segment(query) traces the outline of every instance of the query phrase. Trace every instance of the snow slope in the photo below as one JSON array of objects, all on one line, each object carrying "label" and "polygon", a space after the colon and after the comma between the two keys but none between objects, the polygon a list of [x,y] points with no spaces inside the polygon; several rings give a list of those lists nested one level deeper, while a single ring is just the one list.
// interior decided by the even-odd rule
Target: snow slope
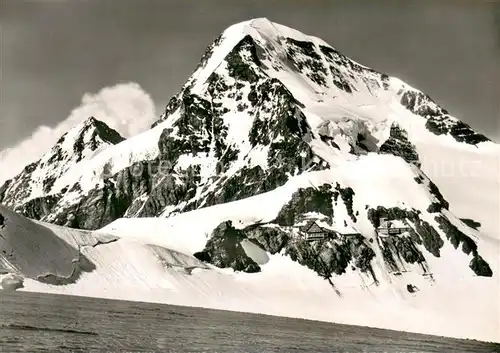
[{"label": "snow slope", "polygon": [[[338,293],[321,277],[283,255],[269,255],[259,274],[236,273],[231,270],[223,270],[204,265],[190,255],[183,255],[175,250],[184,250],[188,254],[203,247],[206,233],[220,221],[229,218],[241,222],[241,226],[261,218],[273,218],[279,207],[279,203],[285,202],[297,186],[321,182],[328,172],[318,172],[302,176],[278,190],[252,198],[223,205],[202,209],[167,219],[123,219],[97,233],[66,229],[57,226],[29,221],[2,208],[1,212],[7,220],[7,230],[17,227],[29,228],[39,234],[42,225],[75,248],[80,244],[80,251],[96,268],[90,272],[83,272],[77,282],[61,286],[41,283],[30,278],[21,271],[14,272],[26,276],[23,290],[146,301],[289,316],[449,336],[498,341],[498,321],[494,311],[498,309],[498,289],[492,281],[462,274],[468,273],[467,262],[454,261],[455,271],[450,271],[450,263],[437,260],[431,264],[435,279],[434,283],[416,273],[405,274],[405,279],[392,278],[382,281],[378,287],[369,282],[357,272],[351,271],[334,279]],[[116,239],[111,235],[101,236],[101,234],[122,234],[122,239],[97,245],[95,238]],[[415,294],[408,293],[404,288],[409,281],[421,290]],[[444,256],[447,260],[455,258],[455,251],[449,245]],[[38,261],[35,257],[29,260],[34,266]],[[481,301],[475,300],[481,294]]]},{"label": "snow slope", "polygon": [[[423,276],[416,270],[397,276],[389,275],[381,263],[374,268],[381,283],[377,286],[358,273],[352,271],[332,279],[340,295],[334,293],[324,280],[281,255],[272,255],[269,262],[262,265],[262,275],[243,274],[233,275],[247,285],[251,285],[257,299],[244,297],[238,310],[274,313],[281,315],[306,317],[323,320],[421,332],[450,336],[500,341],[500,289],[498,280],[500,245],[498,239],[462,226],[463,230],[477,242],[480,252],[495,272],[493,279],[474,276],[468,267],[467,255],[456,251],[448,242],[442,249],[441,258],[425,255],[432,273],[432,278]],[[157,242],[166,247],[189,253],[193,253],[202,249],[212,229],[225,220],[231,220],[240,228],[255,223],[271,221],[297,188],[321,184],[325,181],[339,180],[352,186],[363,199],[355,199],[360,209],[366,204],[378,204],[387,206],[398,204],[419,208],[428,204],[430,199],[414,197],[419,194],[418,185],[405,184],[401,175],[411,171],[402,161],[390,156],[368,156],[341,168],[304,174],[290,180],[286,185],[271,192],[242,200],[206,208],[164,219],[160,218],[119,219],[101,231],[147,242]],[[420,290],[414,294],[408,293],[405,287],[410,282]],[[370,234],[370,224],[357,224],[358,229],[363,228],[363,234]],[[391,168],[382,170],[377,167],[384,157]],[[269,292],[271,283],[280,289],[275,298]],[[482,225],[488,229],[495,229],[490,219]],[[461,222],[448,212],[449,218],[460,227]],[[363,173],[372,175],[368,182],[362,177]],[[214,307],[234,309],[232,305]],[[267,305],[266,310],[260,309],[263,302]]]},{"label": "snow slope", "polygon": [[500,239],[500,145],[494,144],[477,148],[470,146],[463,146],[443,145],[436,143],[422,143],[418,145],[422,157],[422,169],[437,185],[445,197],[450,203],[450,210],[459,217],[475,219],[481,223],[481,232],[495,239]]}]

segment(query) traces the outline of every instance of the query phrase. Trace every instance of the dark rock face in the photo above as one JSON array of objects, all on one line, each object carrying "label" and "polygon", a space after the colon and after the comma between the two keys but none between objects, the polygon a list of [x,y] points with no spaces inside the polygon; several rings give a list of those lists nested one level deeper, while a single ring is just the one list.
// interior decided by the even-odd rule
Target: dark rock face
[{"label": "dark rock face", "polygon": [[12,179],[8,179],[1,187],[0,185],[0,203],[3,203],[4,197],[5,199],[5,194],[8,189],[10,186],[12,182]]},{"label": "dark rock face", "polygon": [[463,219],[459,219],[469,227],[474,229],[477,230],[481,227],[481,223],[471,219],[461,218]]},{"label": "dark rock face", "polygon": [[[288,203],[284,205],[272,225],[256,225],[243,230],[247,238],[254,240],[264,249],[272,254],[283,252],[293,260],[313,270],[331,283],[332,276],[344,274],[349,265],[371,275],[377,281],[370,263],[375,256],[374,251],[362,235],[354,235],[339,238],[333,234],[324,239],[311,242],[305,240],[303,230],[297,227],[298,222],[303,222],[305,214],[315,212],[327,224],[332,222],[333,214],[333,200],[335,193],[339,194],[328,183],[318,188],[299,189],[292,197]],[[348,188],[342,189],[338,185],[337,189],[348,190]]]},{"label": "dark rock face", "polygon": [[[389,236],[389,237],[381,239],[382,247],[382,253],[385,261],[389,268],[393,272],[401,272],[407,270],[404,266],[405,263],[410,264],[420,264],[425,269],[427,268],[425,258],[416,245],[413,239],[409,236]],[[399,259],[399,262],[395,261]]]},{"label": "dark rock face", "polygon": [[[152,124],[151,128],[155,127],[166,119],[174,112],[180,107],[182,94],[185,91],[189,91],[190,86],[194,83],[191,79],[183,86],[180,92],[171,98],[166,107],[163,115],[159,120]],[[207,47],[195,71],[195,72],[200,70],[206,67],[208,61],[212,56],[215,49],[222,41],[222,34],[221,34],[215,38],[214,42]]]},{"label": "dark rock face", "polygon": [[[291,38],[281,38],[286,59],[273,60],[269,51],[247,34],[231,51],[205,82],[202,90],[195,89],[196,79],[190,79],[169,102],[162,117],[153,126],[170,118],[176,119],[163,130],[158,142],[159,155],[155,160],[139,162],[112,175],[104,171],[104,183],[83,194],[80,184],[68,185],[58,194],[50,194],[58,179],[56,175],[50,175],[41,182],[46,196],[17,205],[16,211],[33,218],[82,229],[98,229],[121,217],[150,217],[175,214],[200,208],[242,199],[275,189],[302,172],[329,168],[327,163],[313,153],[310,142],[316,137],[335,149],[341,149],[332,136],[314,136],[304,114],[306,107],[296,99],[284,84],[260,69],[269,64],[279,71],[283,66],[301,73],[310,86],[335,87],[351,95],[366,89],[376,97],[376,92],[390,89],[390,77],[358,64],[331,47]],[[417,264],[426,268],[422,247],[438,258],[445,242],[432,224],[426,222],[419,211],[379,207],[367,210],[370,221],[377,228],[380,217],[407,221],[413,227],[406,235],[366,240],[362,235],[344,237],[330,235],[323,240],[306,241],[297,225],[310,211],[325,216],[322,220],[332,225],[334,203],[343,202],[352,221],[362,220],[358,210],[353,209],[355,190],[338,184],[297,190],[271,224],[253,226],[239,231],[229,222],[224,222],[215,229],[204,250],[194,255],[198,258],[219,267],[232,268],[237,271],[258,272],[261,268],[242,250],[241,241],[248,239],[272,254],[283,253],[327,279],[345,273],[349,267],[371,275],[377,281],[371,265],[377,245],[381,248],[384,261],[393,272],[404,271],[407,264]],[[426,118],[426,127],[435,134],[450,134],[459,142],[474,144],[489,140],[475,132],[467,125],[451,117],[425,94],[408,90],[400,92],[401,104],[414,113]],[[491,277],[491,269],[478,253],[476,244],[456,228],[440,212],[450,206],[437,187],[422,175],[418,175],[414,182],[427,185],[437,200],[429,205],[427,212],[435,214],[436,220],[450,242],[472,256],[470,267],[478,275]],[[379,149],[369,132],[345,137],[351,148],[350,154],[358,155],[374,152],[396,155],[419,167],[419,156],[406,131],[394,122],[389,137]],[[121,136],[101,122],[90,118],[82,133],[70,146],[71,154],[76,162],[80,161],[91,151],[97,150],[100,143],[115,144],[124,140]],[[49,160],[31,164],[17,177],[0,188],[0,203],[14,193],[21,198],[31,195],[29,184],[32,173],[38,168],[65,163],[68,152],[63,146],[69,137],[66,133],[52,150]],[[241,144],[233,137],[231,116],[248,118],[245,126],[250,127]],[[204,68],[221,40],[221,35],[207,49],[197,69]],[[65,194],[74,192],[81,193],[70,206],[64,203]],[[264,162],[252,160],[255,151],[264,153]],[[181,163],[187,157],[200,162]],[[10,189],[13,182],[24,187]],[[58,279],[43,279],[55,284]]]},{"label": "dark rock face", "polygon": [[449,209],[449,205],[448,201],[445,200],[439,189],[433,182],[429,180],[429,189],[431,193],[432,194],[436,197],[439,202],[439,205],[443,208],[447,210]]},{"label": "dark rock face", "polygon": [[432,213],[439,213],[442,209],[442,207],[440,203],[438,202],[434,202],[430,204],[427,209],[427,212]]},{"label": "dark rock face", "polygon": [[[63,135],[53,147],[39,160],[29,165],[18,175],[4,184],[0,189],[0,202],[6,205],[28,217],[39,220],[51,214],[57,204],[69,187],[58,193],[52,190],[55,183],[66,171],[102,146],[114,145],[125,140],[119,133],[109,127],[104,123],[90,117],[71,131]],[[32,182],[41,184],[45,196],[33,199],[29,199],[32,192]],[[43,176],[33,176],[38,174]]]},{"label": "dark rock face", "polygon": [[[453,120],[448,116],[444,116],[442,117],[436,117],[428,119],[426,123],[426,128],[430,131],[437,135],[450,134],[456,141],[465,143],[473,145],[477,145],[478,143],[490,141],[487,137],[474,131],[469,125],[461,121],[457,120]],[[452,123],[449,122],[451,119]]]},{"label": "dark rock face", "polygon": [[442,216],[436,216],[435,219],[439,224],[441,229],[445,232],[446,236],[456,250],[461,243],[462,245],[462,249],[464,253],[469,254],[472,252],[477,252],[477,246],[474,241],[463,233],[446,218]]},{"label": "dark rock face", "polygon": [[338,192],[334,195],[335,202],[337,202],[337,193],[339,194],[346,207],[348,214],[352,220],[353,222],[357,222],[357,219],[355,213],[354,215],[353,206],[353,198],[355,194],[353,189],[349,187],[343,188],[337,183],[335,188],[336,192]]},{"label": "dark rock face", "polygon": [[[188,87],[171,101],[171,109],[178,110],[180,117],[171,128],[164,130],[158,142],[160,154],[157,160],[147,162],[153,169],[153,177],[147,178],[151,173],[139,176],[139,180],[132,180],[124,170],[111,177],[110,189],[101,194],[117,195],[115,188],[120,187],[126,216],[156,216],[168,206],[172,207],[171,214],[241,199],[274,189],[285,184],[290,175],[295,175],[305,170],[317,170],[329,167],[315,156],[305,140],[310,134],[310,129],[297,101],[280,81],[264,76],[259,70],[255,42],[247,35],[231,52],[226,59],[228,66],[227,74],[236,81],[230,84],[219,72],[213,72],[208,81],[207,95],[202,97],[191,93]],[[249,86],[247,113],[255,117],[248,138],[253,149],[269,146],[267,160],[268,168],[264,169],[260,166],[244,166],[227,177],[225,173],[240,156],[242,152],[228,141],[228,128],[221,116],[232,110],[219,102],[232,94],[237,101],[243,86]],[[218,161],[212,177],[206,181],[201,179],[199,166],[194,165],[184,169],[178,167],[178,159],[187,153],[204,157],[212,153]],[[96,193],[84,197],[81,206],[91,197],[96,198]],[[145,203],[133,202],[140,196],[146,197]],[[162,173],[154,173],[159,167],[165,167]],[[113,214],[122,214],[122,210]]]},{"label": "dark rock face", "polygon": [[407,291],[410,293],[414,293],[419,290],[418,289],[416,286],[415,286],[411,284],[408,284],[407,287]]},{"label": "dark rock face", "polygon": [[406,162],[416,164],[414,165],[420,166],[419,156],[414,145],[408,140],[408,136],[407,132],[402,129],[397,123],[393,123],[391,127],[390,133],[390,137],[383,143],[379,150],[379,153],[387,154],[391,154],[403,158]]},{"label": "dark rock face", "polygon": [[486,277],[491,277],[493,273],[489,265],[478,253],[477,244],[469,237],[462,232],[445,217],[443,216],[436,216],[435,218],[438,223],[441,230],[445,233],[447,238],[456,250],[461,243],[462,245],[462,250],[466,255],[472,254],[473,258],[470,263],[469,267],[473,270],[476,275]]},{"label": "dark rock face", "polygon": [[469,267],[473,270],[476,275],[484,277],[492,277],[493,273],[488,263],[479,255],[475,255],[471,261],[469,265]]},{"label": "dark rock face", "polygon": [[331,280],[333,275],[341,275],[345,273],[349,265],[350,265],[364,273],[368,273],[377,281],[370,263],[375,256],[374,251],[361,235],[356,236],[351,236],[344,239],[327,239],[313,244],[300,238],[296,238],[290,241],[285,248],[285,254],[289,256],[294,261],[313,270],[325,279]]},{"label": "dark rock face", "polygon": [[448,210],[449,208],[449,203],[444,197],[441,193],[439,189],[421,170],[418,171],[419,175],[413,179],[419,184],[426,184],[429,191],[436,199],[427,207],[427,212],[432,213],[440,213],[443,209]]},{"label": "dark rock face", "polygon": [[470,144],[475,145],[481,142],[492,141],[485,136],[476,132],[467,124],[461,121],[457,121],[456,124],[451,127],[449,132],[458,142],[462,142]]},{"label": "dark rock face", "polygon": [[327,86],[327,69],[325,68],[320,55],[316,52],[316,46],[311,42],[300,41],[290,38],[286,38],[287,46],[287,59],[292,62],[299,72],[306,72],[306,76],[314,82],[321,86]]},{"label": "dark rock face", "polygon": [[[77,157],[76,162],[80,162],[83,158],[82,155],[84,150],[89,149],[93,152],[103,143],[97,140],[98,136],[105,144],[117,144],[125,140],[118,132],[112,129],[104,123],[91,116],[85,123],[82,131],[74,142],[73,150]],[[90,133],[91,135],[86,144],[84,141],[84,137]],[[66,137],[64,134],[61,139],[63,142]]]},{"label": "dark rock face", "polygon": [[[166,131],[160,140],[163,160],[167,160],[174,166],[180,155],[193,151],[197,153],[209,153],[212,145],[216,147],[215,155],[219,160],[213,184],[218,184],[217,190],[209,190],[210,184],[200,184],[195,186],[202,189],[202,196],[195,200],[184,200],[188,205],[178,211],[204,207],[236,200],[272,190],[284,184],[288,179],[288,175],[294,175],[306,165],[314,170],[321,166],[313,161],[314,156],[308,144],[303,140],[310,129],[293,96],[278,80],[262,76],[258,69],[259,61],[253,39],[248,35],[236,46],[226,59],[228,63],[228,75],[235,79],[236,83],[231,85],[215,71],[210,77],[208,90],[211,100],[194,96],[188,99],[182,98],[181,111],[181,118],[177,124],[179,128],[177,141],[170,136],[173,131]],[[238,96],[241,87],[250,84],[251,90],[248,98],[250,105],[245,107],[255,118],[248,137],[252,147],[269,146],[268,161],[269,169],[263,170],[260,166],[250,167],[244,166],[235,173],[227,177],[223,174],[238,157],[240,151],[226,142],[227,128],[219,117],[230,110],[215,102],[228,95],[234,94],[233,100],[243,99]],[[244,109],[240,104],[238,111]],[[218,131],[215,136],[211,131]]]},{"label": "dark rock face", "polygon": [[[324,278],[331,278],[331,272],[327,263],[320,257],[320,253],[309,244],[309,243],[302,239],[298,239],[288,246],[286,250],[286,254],[293,260],[304,266],[305,266],[314,271]],[[345,257],[343,260],[348,261]],[[342,268],[342,265],[338,266]]]},{"label": "dark rock face", "polygon": [[[336,87],[348,93],[352,93],[358,90],[348,82],[351,80],[361,83],[371,92],[373,93],[380,89],[388,90],[388,76],[369,68],[363,66],[353,61],[346,56],[331,47],[320,45],[320,50],[329,65],[329,69],[333,77],[334,82],[333,82]],[[346,67],[349,71],[343,71]]]},{"label": "dark rock face", "polygon": [[426,128],[431,132],[437,135],[450,134],[457,142],[461,142],[473,145],[483,142],[490,141],[487,137],[474,131],[469,125],[459,120],[453,118],[449,116],[447,111],[441,108],[427,95],[423,93],[414,91],[405,91],[401,96],[401,104],[413,113],[421,116],[427,119],[426,124]]},{"label": "dark rock face", "polygon": [[41,219],[47,215],[51,214],[53,208],[59,200],[60,195],[51,195],[46,197],[38,198],[33,199],[24,204],[20,207],[16,208],[15,211],[22,214],[27,217],[33,219]]},{"label": "dark rock face", "polygon": [[418,218],[415,222],[415,226],[416,234],[412,233],[414,240],[419,235],[422,243],[426,249],[428,251],[436,257],[440,257],[440,250],[443,246],[444,242],[437,231],[429,223]]},{"label": "dark rock face", "polygon": [[251,62],[260,65],[260,61],[257,56],[255,44],[251,36],[247,35],[240,42],[229,54],[226,59],[228,66],[229,75],[237,80],[242,81],[246,81],[252,83],[256,82],[259,78],[258,75],[253,68],[242,56],[241,53],[244,51],[249,51],[251,58]]},{"label": "dark rock face", "polygon": [[247,228],[243,230],[246,237],[255,241],[264,249],[272,254],[283,252],[293,260],[309,268],[317,273],[324,278],[330,280],[333,275],[343,275],[350,264],[362,272],[370,273],[376,281],[371,265],[371,260],[375,257],[375,253],[362,235],[346,237],[345,239],[329,238],[312,243],[303,239],[303,234],[299,231],[302,236],[292,236],[293,227],[280,227],[276,225],[272,227],[259,225]]},{"label": "dark rock face", "polygon": [[333,206],[332,204],[333,192],[330,185],[326,184],[317,189],[313,188],[300,189],[292,195],[291,200],[285,205],[284,205],[276,218],[275,222],[282,226],[293,226],[299,219],[300,215],[310,212],[317,212],[331,218],[333,215]]},{"label": "dark rock face", "polygon": [[[312,212],[318,214],[321,220],[331,224],[333,213],[333,204],[334,190],[328,183],[318,188],[310,188],[300,189],[292,195],[291,200],[283,206],[273,223],[252,225],[242,230],[236,230],[230,222],[223,222],[214,231],[204,250],[194,255],[199,259],[208,262],[220,267],[231,267],[237,270],[247,271],[248,261],[242,252],[240,244],[243,239],[248,239],[266,251],[272,254],[283,253],[303,265],[311,269],[330,282],[333,275],[340,275],[346,272],[348,265],[370,275],[377,281],[370,263],[375,256],[375,252],[362,235],[352,235],[340,238],[332,234],[324,239],[311,242],[305,240],[305,235],[302,228],[298,227],[304,220],[305,215]],[[405,256],[411,257],[406,252]]]},{"label": "dark rock face", "polygon": [[215,39],[206,49],[203,55],[197,68],[197,69],[206,67],[206,65],[208,61],[212,56],[214,49],[221,43],[222,39],[222,33],[215,38]]},{"label": "dark rock face", "polygon": [[[28,207],[30,216],[63,225],[69,225],[85,229],[99,228],[119,217],[126,216],[157,216],[169,206],[172,214],[241,199],[274,189],[286,183],[290,175],[296,175],[305,170],[319,170],[329,166],[316,157],[306,141],[311,133],[300,105],[281,82],[263,75],[259,69],[259,61],[253,39],[247,35],[226,58],[228,69],[223,75],[215,72],[210,76],[206,93],[203,97],[190,92],[189,85],[169,103],[170,109],[179,111],[179,118],[172,127],[164,130],[158,141],[160,155],[156,160],[138,163],[107,178],[105,184],[81,196],[77,203],[61,208],[54,204],[55,198],[36,200]],[[239,149],[228,140],[228,127],[221,117],[232,109],[220,103],[232,94],[237,101],[244,85],[249,88],[247,112],[254,120],[248,138],[252,148],[261,149],[268,145],[267,168],[244,165],[234,173],[225,174],[234,162],[245,157]],[[194,155],[204,159],[211,154],[218,160],[212,178],[201,180],[199,164],[185,167],[178,166],[179,158],[184,155]],[[228,74],[236,81],[231,83],[226,79]],[[49,189],[55,180],[46,180]],[[50,211],[55,213],[44,219]]]},{"label": "dark rock face", "polygon": [[403,220],[406,218],[413,220],[417,218],[418,214],[412,211],[408,211],[397,207],[387,208],[380,206],[375,209],[369,207],[367,214],[369,221],[373,224],[374,228],[378,228],[380,225],[380,218],[385,218],[389,220]]},{"label": "dark rock face", "polygon": [[81,201],[70,208],[66,208],[55,216],[53,223],[62,225],[73,228],[94,230],[108,224],[119,217],[123,216],[125,209],[123,209],[123,200],[117,198],[115,194],[111,192],[112,188],[108,186],[101,189],[97,188],[93,189],[87,194],[87,198]]},{"label": "dark rock face", "polygon": [[242,231],[235,229],[230,221],[222,223],[217,227],[214,230],[203,251],[194,254],[195,257],[201,261],[207,262],[221,268],[231,268],[237,271],[241,271],[249,273],[260,272],[260,268],[258,264],[246,255],[245,251],[241,245],[241,241],[245,239],[245,235]]},{"label": "dark rock face", "polygon": [[272,254],[280,253],[288,245],[291,240],[291,237],[289,233],[278,227],[269,227],[258,226],[254,227],[249,227],[244,230],[246,237],[255,241],[265,250]]},{"label": "dark rock face", "polygon": [[30,195],[32,191],[30,183],[32,174],[39,164],[39,162],[35,162],[30,164],[24,168],[22,172],[14,178],[7,181],[0,189],[0,202],[5,205],[13,208],[18,205],[14,202],[17,200],[22,200],[26,198]]},{"label": "dark rock face", "polygon": [[[78,201],[70,206],[60,207],[59,203],[64,194],[57,194],[31,200],[23,205],[17,211],[30,218],[43,220],[56,224],[75,228],[92,230],[100,228],[125,215],[130,206],[135,205],[134,201],[151,189],[151,177],[154,173],[149,168],[158,167],[148,163],[144,162],[135,164],[104,180],[104,184],[91,190],[87,193],[82,195]],[[75,184],[65,192],[81,192],[79,184]]]},{"label": "dark rock face", "polygon": [[[410,237],[402,237],[397,241],[396,248],[407,263],[422,263],[423,256],[415,244],[422,244],[426,250],[435,256],[440,258],[440,250],[445,243],[435,228],[426,221],[421,219],[418,212],[411,210],[404,210],[397,207],[388,209],[379,206],[377,209],[368,209],[368,217],[376,229],[379,225],[379,221],[380,217],[385,217],[389,220],[402,220],[411,222],[415,228],[410,230]],[[477,244],[469,237],[462,232],[443,215],[439,214],[435,218],[439,225],[440,230],[444,232],[447,238],[456,249],[462,243],[462,251],[467,255],[471,254],[473,257],[469,267],[479,276],[492,277],[492,271],[490,267],[478,253]],[[391,256],[383,254],[388,262],[392,267],[395,263]]]},{"label": "dark rock face", "polygon": [[419,115],[423,117],[428,118],[438,117],[444,114],[443,110],[438,106],[435,103],[429,96],[421,92],[406,90],[401,96],[400,103],[414,114]]},{"label": "dark rock face", "polygon": [[[332,274],[341,275],[345,273],[354,256],[352,251],[355,245],[351,246],[353,240],[349,238],[346,242],[340,243],[332,243],[330,247],[325,247],[320,250],[318,262],[321,266],[318,273],[324,277],[328,278],[332,276]],[[303,262],[309,262],[307,257],[302,254],[299,254]],[[367,258],[365,261],[360,261],[365,263],[371,260]],[[293,255],[293,249],[289,252]],[[308,266],[310,267],[315,263],[314,262]]]},{"label": "dark rock face", "polygon": [[423,184],[424,179],[423,177],[419,175],[420,176],[415,177],[414,179],[417,183],[418,184]]},{"label": "dark rock face", "polygon": [[5,218],[0,212],[0,229],[4,228],[5,224]]},{"label": "dark rock face", "polygon": [[[71,159],[72,163],[77,163],[83,160],[86,151],[94,151],[104,144],[109,145],[115,145],[125,140],[119,133],[102,122],[92,117],[85,120],[79,133],[73,141],[67,141],[72,143],[71,151],[66,150],[63,146],[63,143],[68,140],[68,133],[64,134],[58,141],[56,145],[50,150],[51,155],[46,162],[50,166],[57,162],[63,162],[69,158]],[[44,164],[41,165],[43,168]]]},{"label": "dark rock face", "polygon": [[410,229],[410,234],[411,240],[415,243],[424,245],[425,249],[435,256],[440,258],[440,250],[444,243],[439,234],[428,222],[420,219],[419,213],[413,210],[406,210],[396,207],[390,208],[388,209],[380,206],[375,209],[372,208],[368,210],[368,217],[375,229],[380,226],[379,221],[381,217],[391,220],[409,221],[409,222],[413,223],[415,229]]}]

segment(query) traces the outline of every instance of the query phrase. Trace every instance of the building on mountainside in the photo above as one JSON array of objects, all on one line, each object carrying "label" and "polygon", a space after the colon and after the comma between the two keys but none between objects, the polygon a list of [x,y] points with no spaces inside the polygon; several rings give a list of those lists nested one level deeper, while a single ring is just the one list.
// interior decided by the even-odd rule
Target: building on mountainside
[{"label": "building on mountainside", "polygon": [[384,236],[395,235],[401,234],[410,230],[410,228],[404,221],[396,220],[388,220],[385,218],[380,218],[380,224],[378,228],[377,227],[377,232],[380,236]]},{"label": "building on mountainside", "polygon": [[305,234],[305,240],[310,241],[315,241],[327,239],[344,239],[348,237],[357,237],[362,235],[354,229],[348,227],[341,231],[334,230],[323,227],[318,224],[316,220],[311,220],[298,229]]},{"label": "building on mountainside", "polygon": [[305,240],[310,241],[316,241],[325,239],[336,235],[334,231],[324,228],[317,224],[316,220],[310,220],[304,225],[298,229],[305,234]]}]

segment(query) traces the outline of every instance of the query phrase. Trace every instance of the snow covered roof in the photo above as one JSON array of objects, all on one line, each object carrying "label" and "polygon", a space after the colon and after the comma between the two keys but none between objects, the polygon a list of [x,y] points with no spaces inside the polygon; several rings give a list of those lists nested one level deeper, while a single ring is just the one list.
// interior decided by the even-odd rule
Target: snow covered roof
[{"label": "snow covered roof", "polygon": [[341,236],[352,235],[358,235],[361,233],[351,226],[333,227],[329,225],[323,221],[314,220],[310,220],[300,227],[299,230],[306,233],[316,233],[322,231],[331,233],[335,233]]},{"label": "snow covered roof", "polygon": [[321,230],[321,231],[328,232],[333,233],[331,232],[342,233],[337,230],[324,221],[318,220],[310,220],[306,222],[305,222],[299,227],[300,231],[305,232],[317,232]]},{"label": "snow covered roof", "polygon": [[311,231],[322,230],[323,228],[319,225],[317,221],[313,219],[314,220],[310,220],[303,222],[299,228],[300,231],[305,232]]},{"label": "snow covered roof", "polygon": [[403,221],[399,220],[382,220],[379,227],[382,228],[406,228],[408,227]]},{"label": "snow covered roof", "polygon": [[305,219],[323,219],[328,217],[322,214],[323,213],[315,212],[308,212],[304,214],[301,216]]}]

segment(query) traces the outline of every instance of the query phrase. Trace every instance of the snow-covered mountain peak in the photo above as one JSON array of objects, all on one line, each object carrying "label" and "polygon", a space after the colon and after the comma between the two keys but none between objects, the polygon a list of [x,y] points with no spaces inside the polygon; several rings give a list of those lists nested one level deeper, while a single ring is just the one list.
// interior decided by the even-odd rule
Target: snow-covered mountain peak
[{"label": "snow-covered mountain peak", "polygon": [[[373,292],[393,292],[413,305],[415,298],[424,298],[415,289],[427,294],[421,307],[431,307],[433,288],[442,288],[443,281],[468,289],[484,284],[494,289],[498,269],[498,234],[493,196],[491,161],[498,161],[498,146],[453,117],[428,96],[393,77],[356,63],[323,41],[264,19],[255,19],[231,26],[210,45],[193,75],[169,103],[154,128],[124,141],[118,134],[92,117],[72,129],[41,159],[0,189],[0,202],[31,218],[74,228],[94,230],[102,227],[119,237],[141,238],[144,243],[163,246],[217,267],[246,272],[261,272],[264,279],[269,268],[263,258],[286,259],[286,281],[293,280],[297,269],[312,271],[318,281],[325,279],[332,296],[360,298],[357,293],[365,293],[369,301]],[[448,166],[461,168],[459,177],[447,178]],[[324,234],[311,237],[305,226],[314,226]],[[460,193],[473,203],[456,201]],[[465,206],[460,216],[454,213],[460,203]],[[455,183],[445,194],[439,190]],[[457,302],[452,311],[464,306]],[[153,260],[159,267],[163,260]]]},{"label": "snow-covered mountain peak", "polygon": [[89,117],[63,135],[52,149],[52,154],[47,154],[41,159],[44,161],[54,160],[54,155],[58,155],[59,159],[69,160],[78,162],[89,157],[98,150],[109,145],[115,145],[125,140],[119,133],[112,129],[103,122],[99,121],[94,117]]},{"label": "snow-covered mountain peak", "polygon": [[[36,196],[50,197],[50,203],[58,206],[45,213],[44,220],[84,228],[98,228],[118,217],[172,215],[176,213],[241,199],[273,190],[301,173],[341,167],[368,154],[385,154],[404,159],[410,169],[422,166],[419,143],[466,145],[472,147],[488,140],[451,116],[427,96],[397,79],[376,71],[353,61],[320,39],[259,17],[229,27],[208,47],[197,69],[166,107],[165,112],[151,130],[108,148],[94,149],[95,141],[119,142],[120,137],[109,133],[92,118],[70,131],[45,159],[62,155],[59,179],[52,189]],[[107,216],[95,218],[91,211],[80,206],[98,199]],[[75,153],[75,141],[83,141],[84,151]],[[24,197],[18,204],[30,200]],[[60,194],[67,189],[74,192]]]},{"label": "snow-covered mountain peak", "polygon": [[256,90],[264,82],[273,80],[291,93],[294,99],[301,103],[301,110],[307,117],[308,122],[314,131],[326,121],[341,121],[347,117],[354,120],[363,120],[380,142],[378,148],[389,137],[391,126],[396,123],[411,135],[411,140],[429,141],[440,135],[452,137],[455,141],[476,144],[487,141],[486,137],[475,132],[466,124],[452,117],[428,96],[398,79],[377,71],[353,61],[319,38],[307,35],[286,26],[272,22],[266,18],[257,18],[230,26],[208,47],[197,69],[184,86],[179,94],[172,99],[160,121],[164,120],[176,110],[184,93],[205,97],[215,79],[225,83],[237,83],[236,90],[244,94],[240,107],[249,103],[243,98]]},{"label": "snow-covered mountain peak", "polygon": [[115,130],[111,128],[105,123],[99,120],[92,116],[90,116],[85,120],[81,123],[75,126],[75,130],[80,131],[80,134],[90,131],[94,133],[100,137],[104,142],[108,142],[112,144],[117,144],[125,139]]},{"label": "snow-covered mountain peak", "polygon": [[62,136],[52,148],[37,161],[29,165],[17,176],[6,183],[0,190],[0,203],[15,208],[31,200],[48,195],[60,192],[63,185],[57,182],[60,177],[71,168],[76,168],[80,162],[91,158],[107,147],[120,143],[125,139],[116,131],[94,117],[90,117],[76,125]]},{"label": "snow-covered mountain peak", "polygon": [[117,144],[125,140],[117,131],[115,131],[103,122],[98,120],[94,117],[90,117],[75,126],[62,136],[53,147],[50,152],[46,154],[41,158],[40,163],[43,165],[50,164],[53,168],[54,164],[67,164],[68,162],[77,163],[94,155],[99,151],[108,146]]}]

